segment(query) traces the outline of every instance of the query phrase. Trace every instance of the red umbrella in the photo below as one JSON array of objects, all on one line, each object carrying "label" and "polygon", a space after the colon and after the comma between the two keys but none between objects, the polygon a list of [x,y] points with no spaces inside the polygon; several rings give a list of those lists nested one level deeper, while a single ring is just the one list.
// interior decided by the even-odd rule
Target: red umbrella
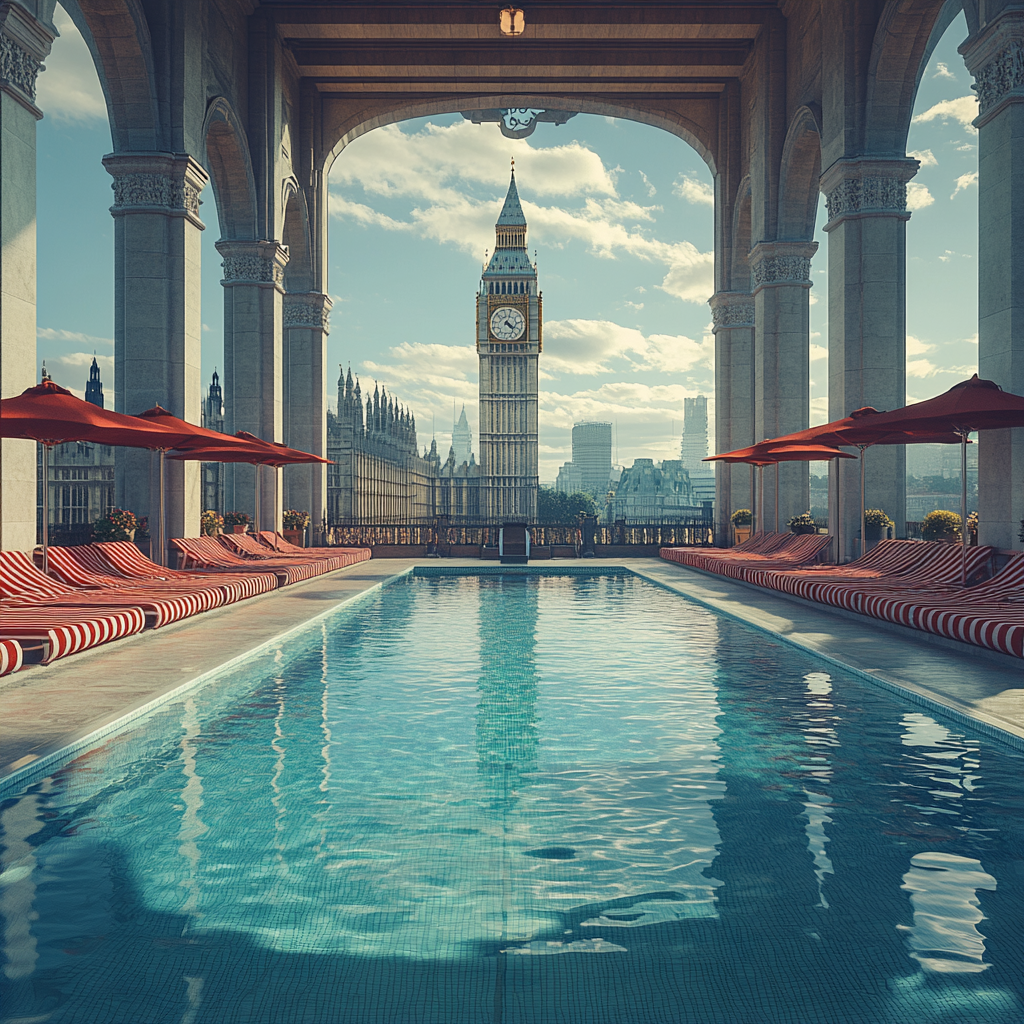
[{"label": "red umbrella", "polygon": [[32,439],[43,444],[43,527],[42,548],[44,572],[48,570],[48,519],[49,515],[48,474],[49,450],[53,445],[71,441],[89,442],[106,445],[158,449],[171,447],[185,439],[181,432],[158,423],[147,423],[136,418],[100,408],[80,399],[50,380],[25,390],[21,395],[0,401],[0,437]]},{"label": "red umbrella", "polygon": [[[181,450],[209,450],[212,446],[221,449],[234,445],[239,448],[245,448],[247,442],[237,441],[231,436],[192,424],[175,416],[157,404],[136,417],[150,423],[156,423],[170,430],[176,431],[180,436],[174,445],[166,446]],[[164,564],[165,546],[165,511],[164,447],[159,452],[159,497],[157,523],[157,540],[156,551],[158,564]]]},{"label": "red umbrella", "polygon": [[[851,459],[855,457],[841,451],[837,447],[825,444],[779,444],[775,442],[766,441],[759,444],[720,455],[710,456],[702,461],[721,461],[729,463],[747,463],[758,468],[759,475],[758,488],[758,495],[761,506],[758,517],[758,527],[763,529],[763,468],[767,465],[775,464],[777,468],[780,462],[801,461],[827,461],[833,458],[844,458]],[[776,477],[775,502],[775,528],[778,532],[778,471]]]},{"label": "red umbrella", "polygon": [[873,429],[903,431],[916,436],[939,431],[953,431],[961,444],[961,539],[963,558],[962,584],[966,585],[967,506],[966,489],[966,448],[969,432],[991,429],[1004,429],[1024,426],[1024,397],[1003,391],[994,381],[980,379],[976,373],[970,379],[961,382],[934,398],[880,415],[872,423]]}]

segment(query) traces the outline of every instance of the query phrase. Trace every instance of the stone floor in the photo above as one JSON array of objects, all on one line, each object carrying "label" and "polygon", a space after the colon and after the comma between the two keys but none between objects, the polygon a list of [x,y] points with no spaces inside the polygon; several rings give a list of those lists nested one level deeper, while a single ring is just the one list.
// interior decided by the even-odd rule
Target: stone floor
[{"label": "stone floor", "polygon": [[[266,595],[92,650],[49,665],[32,667],[0,681],[0,779],[71,744],[85,750],[82,740],[211,673],[419,564],[415,560],[383,559],[367,562]],[[918,701],[941,706],[958,718],[973,720],[987,731],[1024,748],[1024,675],[1011,658],[985,657],[967,645],[937,645],[908,630],[891,633],[874,621],[837,615],[808,603],[754,590],[730,580],[713,577],[670,563],[648,558],[561,563],[589,568],[621,566],[670,589],[869,677]],[[434,565],[496,568],[493,563],[451,559]],[[543,571],[545,562],[532,567]]]}]

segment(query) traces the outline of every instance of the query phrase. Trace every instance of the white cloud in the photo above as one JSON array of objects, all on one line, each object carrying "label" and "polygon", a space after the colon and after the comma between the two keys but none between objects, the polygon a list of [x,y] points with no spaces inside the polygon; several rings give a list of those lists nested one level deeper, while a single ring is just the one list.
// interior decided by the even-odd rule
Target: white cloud
[{"label": "white cloud", "polygon": [[810,398],[810,409],[809,416],[811,424],[818,424],[828,422],[828,400],[826,396],[820,396]]},{"label": "white cloud", "polygon": [[650,182],[646,174],[641,170],[638,172],[643,181],[649,197],[655,196],[657,191],[656,187]]},{"label": "white cloud", "polygon": [[46,115],[61,123],[107,120],[106,106],[91,54],[86,43],[71,18],[58,6],[54,11],[53,20],[59,34],[37,82],[37,103]]},{"label": "white cloud", "polygon": [[917,378],[926,378],[931,377],[940,372],[940,368],[929,360],[924,358],[907,360],[906,368],[907,376]]},{"label": "white cloud", "polygon": [[931,78],[943,78],[955,80],[956,76],[948,67],[944,62],[937,62],[935,66],[937,68]]},{"label": "white cloud", "polygon": [[810,346],[810,361],[812,362],[823,359],[827,359],[828,355],[828,349],[821,345],[812,343]]},{"label": "white cloud", "polygon": [[913,335],[906,334],[906,355],[923,355],[934,350],[935,346],[925,342]]},{"label": "white cloud", "polygon": [[643,309],[645,304],[642,302],[637,303],[632,301],[626,300],[624,304],[627,308],[630,308],[634,310],[639,311]]},{"label": "white cloud", "polygon": [[[48,373],[57,384],[70,390],[78,397],[84,397],[84,388],[94,356],[92,352],[72,352],[53,356],[46,356],[44,360]],[[114,367],[112,355],[95,355],[101,374],[101,379],[107,392],[108,401],[107,406],[112,408],[112,394],[114,379]]]},{"label": "white cloud", "polygon": [[912,158],[917,159],[920,163],[922,168],[930,166],[938,166],[938,161],[931,149],[917,150],[909,151],[907,155]]},{"label": "white cloud", "polygon": [[37,328],[36,334],[38,340],[45,341],[71,342],[75,343],[107,347],[113,347],[113,339],[94,336],[80,332],[49,328]]},{"label": "white cloud", "polygon": [[976,145],[968,142],[966,142],[956,147],[957,151],[965,152],[966,151],[970,151],[976,149],[977,147]]},{"label": "white cloud", "polygon": [[913,118],[913,123],[924,123],[939,119],[956,121],[972,133],[978,131],[973,126],[973,121],[978,115],[978,101],[974,94],[953,99],[940,101]]},{"label": "white cloud", "polygon": [[953,192],[950,196],[950,199],[954,199],[956,195],[970,187],[977,184],[979,176],[979,172],[975,171],[962,174],[955,179],[955,188]]},{"label": "white cloud", "polygon": [[672,190],[673,194],[693,204],[714,206],[714,191],[711,185],[690,176],[686,176],[674,182]]}]

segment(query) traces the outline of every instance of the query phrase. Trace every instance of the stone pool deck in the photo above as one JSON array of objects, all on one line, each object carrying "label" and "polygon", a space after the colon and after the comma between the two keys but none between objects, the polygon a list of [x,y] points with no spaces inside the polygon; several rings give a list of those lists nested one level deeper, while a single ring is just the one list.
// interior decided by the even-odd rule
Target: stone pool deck
[{"label": "stone pool deck", "polygon": [[[33,666],[0,681],[0,779],[108,727],[119,720],[324,614],[415,566],[473,568],[494,572],[496,563],[465,559],[426,560],[380,559],[364,563],[43,666]],[[873,620],[847,616],[653,558],[534,563],[531,568],[541,571],[569,566],[590,569],[621,567],[841,665],[923,703],[944,708],[959,720],[976,722],[987,734],[1000,736],[1024,750],[1024,667],[1011,659],[947,641],[939,645],[910,630],[889,631]]]}]

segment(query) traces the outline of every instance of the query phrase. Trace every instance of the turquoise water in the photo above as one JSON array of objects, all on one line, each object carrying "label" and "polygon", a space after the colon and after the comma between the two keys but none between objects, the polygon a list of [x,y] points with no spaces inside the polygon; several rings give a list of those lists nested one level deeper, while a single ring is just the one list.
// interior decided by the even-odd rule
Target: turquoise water
[{"label": "turquoise water", "polygon": [[890,1024],[1018,1024],[1024,1017],[1021,756],[628,574],[565,577],[493,576],[405,578],[182,699],[0,804],[3,983],[0,1022],[151,1024],[395,1022],[564,1024]]}]

